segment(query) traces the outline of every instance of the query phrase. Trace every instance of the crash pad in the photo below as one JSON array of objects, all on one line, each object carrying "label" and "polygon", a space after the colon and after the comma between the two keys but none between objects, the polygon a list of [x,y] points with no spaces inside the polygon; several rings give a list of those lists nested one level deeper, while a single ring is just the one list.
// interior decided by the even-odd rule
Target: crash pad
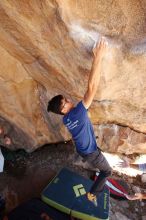
[{"label": "crash pad", "polygon": [[90,189],[93,183],[93,181],[82,176],[66,168],[63,168],[47,186],[43,191],[41,197],[44,202],[53,207],[61,211],[79,219],[88,220],[97,220],[108,219],[109,211],[109,192],[108,188],[104,187],[106,188],[98,195],[97,202],[92,202],[87,199],[86,194]]}]

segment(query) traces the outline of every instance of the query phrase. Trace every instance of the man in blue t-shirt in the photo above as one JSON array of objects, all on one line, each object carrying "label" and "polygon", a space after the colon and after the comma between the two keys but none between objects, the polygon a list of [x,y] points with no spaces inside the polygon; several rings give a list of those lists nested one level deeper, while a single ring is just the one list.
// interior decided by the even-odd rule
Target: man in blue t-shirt
[{"label": "man in blue t-shirt", "polygon": [[48,103],[48,112],[50,111],[55,113],[64,115],[63,120],[64,125],[65,125],[71,134],[76,147],[76,149],[80,156],[84,158],[84,161],[86,161],[93,166],[98,168],[100,170],[100,174],[98,178],[94,183],[90,190],[87,194],[87,198],[91,201],[96,200],[96,196],[102,191],[105,184],[106,178],[111,175],[111,168],[103,155],[97,145],[92,125],[87,113],[90,106],[97,90],[100,78],[100,71],[102,59],[106,51],[107,44],[102,38],[99,43],[93,50],[94,57],[93,60],[91,71],[89,76],[88,85],[86,92],[82,101],[79,102],[76,106],[68,99],[61,95],[58,95],[52,98]]}]

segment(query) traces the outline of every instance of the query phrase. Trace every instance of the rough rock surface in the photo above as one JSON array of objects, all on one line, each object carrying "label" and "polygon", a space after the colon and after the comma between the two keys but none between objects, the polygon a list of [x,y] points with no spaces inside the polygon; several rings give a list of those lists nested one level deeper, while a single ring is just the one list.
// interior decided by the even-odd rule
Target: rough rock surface
[{"label": "rough rock surface", "polygon": [[[91,118],[95,126],[96,132],[103,149],[112,152],[118,151],[120,153],[146,153],[145,135],[146,133],[146,69],[145,65],[146,59],[145,52],[146,48],[145,44],[146,28],[146,5],[145,1],[135,0],[111,0],[107,1],[99,0],[31,0],[12,0],[0,1],[0,52],[1,56],[0,61],[0,123],[5,129],[5,133],[9,135],[12,139],[11,149],[23,148],[30,152],[43,145],[43,144],[57,142],[66,140],[70,138],[68,134],[61,123],[60,117],[50,114],[48,115],[46,110],[47,100],[58,93],[71,97],[73,101],[77,101],[81,99],[85,91],[89,72],[91,67],[92,59],[92,49],[94,42],[98,40],[101,35],[106,37],[109,43],[108,51],[102,63],[102,67],[100,84],[93,104],[90,110]],[[107,133],[110,138],[104,141],[104,137]],[[2,136],[0,144],[4,145]],[[118,131],[118,136],[114,136]]]}]

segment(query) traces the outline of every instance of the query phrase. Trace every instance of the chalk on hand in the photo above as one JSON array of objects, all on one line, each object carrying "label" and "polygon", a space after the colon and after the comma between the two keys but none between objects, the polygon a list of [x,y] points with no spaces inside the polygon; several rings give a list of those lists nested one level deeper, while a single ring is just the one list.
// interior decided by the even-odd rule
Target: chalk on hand
[{"label": "chalk on hand", "polygon": [[104,40],[106,46],[108,46],[108,41],[106,37],[102,36],[98,42],[98,40],[94,42],[93,49],[95,49],[98,43],[102,40]]}]

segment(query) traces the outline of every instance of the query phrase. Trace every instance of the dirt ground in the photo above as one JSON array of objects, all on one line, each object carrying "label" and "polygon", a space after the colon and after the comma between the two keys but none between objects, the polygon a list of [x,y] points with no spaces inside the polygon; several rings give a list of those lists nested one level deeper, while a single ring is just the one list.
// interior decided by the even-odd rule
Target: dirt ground
[{"label": "dirt ground", "polygon": [[[9,212],[18,205],[23,202],[31,198],[36,197],[40,197],[41,193],[43,189],[61,168],[67,167],[76,172],[88,178],[89,178],[93,175],[93,171],[92,171],[84,164],[80,160],[77,156],[71,141],[67,143],[63,143],[50,145],[45,146],[34,152],[30,154],[20,151],[11,154],[11,152],[5,152],[5,156],[6,158],[5,163],[4,172],[0,174],[0,194],[5,198],[6,202],[6,208],[5,212]],[[120,202],[112,198],[110,200],[110,219],[115,220],[119,220],[119,215],[124,215],[125,217],[120,218],[120,220],[124,219],[139,220],[146,220],[146,201],[124,201]],[[133,187],[141,188],[146,189],[145,185],[141,183],[140,177],[134,178],[129,178],[126,176],[113,173],[113,177],[116,178],[125,180],[128,184],[129,192],[132,192]],[[119,213],[121,214],[114,214]]]}]

